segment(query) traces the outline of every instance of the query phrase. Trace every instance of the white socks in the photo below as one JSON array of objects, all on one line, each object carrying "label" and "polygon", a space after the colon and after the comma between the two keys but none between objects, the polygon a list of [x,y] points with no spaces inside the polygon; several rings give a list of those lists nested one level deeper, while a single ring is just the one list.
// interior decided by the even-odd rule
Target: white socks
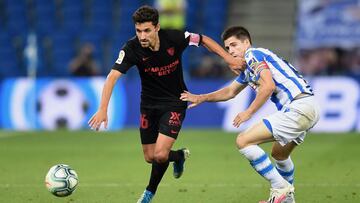
[{"label": "white socks", "polygon": [[272,188],[283,188],[287,186],[287,184],[285,180],[273,166],[268,156],[259,146],[255,145],[251,145],[239,150],[239,152],[245,156],[250,162],[250,163],[255,170],[262,176],[267,180],[270,182]]},{"label": "white socks", "polygon": [[293,184],[294,178],[294,165],[290,157],[288,159],[279,161],[274,159],[276,164],[276,168],[278,172],[279,172],[281,176],[291,184]]}]

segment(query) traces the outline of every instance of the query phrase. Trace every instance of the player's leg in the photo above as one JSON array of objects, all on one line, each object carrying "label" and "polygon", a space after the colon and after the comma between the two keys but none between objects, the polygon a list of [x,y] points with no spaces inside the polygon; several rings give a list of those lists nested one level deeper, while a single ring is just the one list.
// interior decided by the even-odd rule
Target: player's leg
[{"label": "player's leg", "polygon": [[145,189],[153,193],[154,195],[160,182],[168,167],[169,163],[168,159],[169,153],[175,141],[175,139],[159,133],[154,152],[154,159],[152,165],[151,175],[148,186]]},{"label": "player's leg", "polygon": [[183,159],[184,159],[184,157],[183,150],[171,150],[173,143],[177,140],[174,138],[161,133],[160,132],[157,140],[156,145],[154,152],[154,160],[160,163],[166,162],[166,161],[170,162],[179,161]]},{"label": "player's leg", "polygon": [[[281,159],[285,162],[278,162],[278,165],[282,164],[285,169],[285,164],[289,169],[289,174],[282,174],[291,176],[293,165],[291,159],[287,159],[294,148],[295,148],[296,144],[298,145],[302,143],[309,128],[315,125],[318,119],[318,112],[315,103],[313,102],[313,98],[307,97],[299,100],[295,100],[285,107],[284,111],[278,112],[269,116],[264,120],[267,125],[272,133],[273,137],[277,142],[274,146],[272,155],[277,159]],[[294,189],[292,185],[292,190],[287,193],[286,196],[282,202],[295,203],[294,193]],[[274,190],[272,188],[271,192],[270,199],[275,195],[273,195]],[[291,177],[287,180],[291,181]]]},{"label": "player's leg", "polygon": [[166,171],[166,169],[168,165],[168,163],[163,166],[164,165],[156,163],[155,154],[156,145],[155,143],[153,144],[143,144],[142,146],[144,154],[144,159],[145,157],[146,162],[151,163],[152,166],[151,171],[149,183],[146,188],[146,189],[138,200],[137,203],[150,203],[157,190],[157,187],[164,173],[164,172],[161,171]]},{"label": "player's leg", "polygon": [[297,145],[295,142],[291,142],[283,146],[277,142],[274,142],[272,149],[272,156],[275,161],[275,166],[278,171],[283,178],[287,180],[290,184],[293,184],[294,178],[294,165],[292,160],[290,156],[291,152],[294,150]]},{"label": "player's leg", "polygon": [[[179,133],[181,129],[183,120],[185,119],[186,111],[186,107],[170,107],[164,109],[164,113],[160,120],[159,130],[162,134],[175,139],[176,140]],[[175,178],[180,178],[183,173],[184,169],[185,160],[189,157],[190,153],[189,149],[183,148],[175,151],[171,150],[168,155],[169,155],[168,158],[169,162],[173,162],[173,174]]]},{"label": "player's leg", "polygon": [[270,182],[272,188],[278,189],[288,187],[287,183],[273,166],[268,156],[263,149],[262,149],[257,145],[262,143],[274,141],[274,139],[271,132],[265,124],[264,122],[259,122],[244,132],[240,133],[236,140],[236,143],[239,149],[239,152],[246,157],[249,161],[252,167],[263,177]]},{"label": "player's leg", "polygon": [[152,163],[154,159],[155,146],[155,142],[154,144],[143,144],[142,146],[144,158],[147,163]]},{"label": "player's leg", "polygon": [[[155,146],[152,165],[151,175],[148,186],[147,185],[146,190],[142,196],[146,196],[145,192],[146,193],[151,196],[150,201],[156,192],[159,184],[160,184],[161,180],[167,169],[169,164],[169,157],[173,155],[173,159],[179,159],[179,160],[183,158],[183,155],[181,151],[171,151],[171,149],[175,141],[175,139],[166,135],[159,133]],[[144,203],[148,201],[143,201],[140,203]]]},{"label": "player's leg", "polygon": [[168,111],[167,109],[158,110],[158,116],[157,118],[158,124],[157,128],[160,133],[158,134],[155,146],[153,153],[153,159],[152,166],[151,175],[148,186],[141,197],[138,202],[141,203],[147,203],[151,201],[156,192],[158,186],[169,165],[169,161],[179,161],[184,159],[184,154],[183,150],[173,151],[171,149],[176,139],[181,128],[182,122],[185,116],[184,110],[182,109],[178,111]]},{"label": "player's leg", "polygon": [[139,126],[141,142],[145,161],[149,163],[152,163],[154,158],[155,145],[158,135],[158,131],[159,119],[156,113],[156,110],[154,109],[149,108],[141,107],[140,112],[141,110],[140,119],[140,126]]},{"label": "player's leg", "polygon": [[[140,132],[141,140],[143,151],[145,161],[152,164],[151,175],[152,176],[155,161],[154,157],[156,145],[156,141],[158,137],[158,123],[159,117],[158,117],[155,109],[153,109],[145,108],[141,107],[140,126]],[[151,191],[147,189],[146,189],[138,200],[137,202],[140,203],[149,203],[153,197],[155,193],[156,189]],[[150,179],[152,178],[151,176]]]},{"label": "player's leg", "polygon": [[[153,144],[144,144],[142,145],[144,157],[145,161],[152,164],[152,171],[153,171],[154,165],[154,159],[155,145],[156,147],[155,143]],[[146,189],[138,200],[137,203],[149,203],[153,197],[155,193],[156,190],[150,191],[147,187]],[[152,173],[154,172],[150,172],[152,177]],[[142,142],[144,141],[142,138]]]}]

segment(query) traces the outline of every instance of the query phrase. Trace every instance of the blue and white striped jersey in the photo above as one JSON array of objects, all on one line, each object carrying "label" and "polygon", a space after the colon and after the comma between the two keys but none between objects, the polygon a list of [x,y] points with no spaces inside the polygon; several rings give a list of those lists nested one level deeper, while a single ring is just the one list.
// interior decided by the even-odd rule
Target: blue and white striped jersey
[{"label": "blue and white striped jersey", "polygon": [[[313,91],[307,82],[298,72],[291,64],[279,57],[268,49],[260,48],[250,48],[245,52],[246,68],[237,78],[236,81],[242,84],[246,84],[257,90],[259,84],[260,72],[265,68],[269,68],[272,74],[273,80],[276,86],[276,88],[271,97],[271,101],[274,102],[278,110],[282,110],[284,106],[292,101],[298,95],[302,93],[307,93],[312,95]],[[267,64],[261,64],[265,62]]]}]

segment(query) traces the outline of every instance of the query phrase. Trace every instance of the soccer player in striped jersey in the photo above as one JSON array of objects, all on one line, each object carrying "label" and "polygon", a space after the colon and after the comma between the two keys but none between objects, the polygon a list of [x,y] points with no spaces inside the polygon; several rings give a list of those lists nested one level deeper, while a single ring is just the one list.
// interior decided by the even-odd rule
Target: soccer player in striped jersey
[{"label": "soccer player in striped jersey", "polygon": [[[187,107],[191,108],[203,102],[210,102],[225,101],[235,97],[239,93],[247,86],[252,87],[256,92],[256,97],[245,111],[241,112],[234,118],[233,123],[234,127],[239,127],[242,123],[250,119],[254,113],[258,111],[265,102],[269,99],[275,104],[278,110],[276,113],[264,118],[256,124],[238,135],[236,143],[240,153],[247,158],[254,169],[269,182],[271,186],[269,200],[260,202],[265,203],[291,203],[295,202],[293,180],[294,182],[294,165],[290,157],[290,154],[296,146],[302,143],[308,130],[316,124],[319,118],[319,110],[313,95],[313,91],[309,85],[292,65],[275,54],[268,49],[252,47],[251,37],[248,31],[244,27],[236,26],[226,29],[222,35],[222,39],[228,52],[234,57],[245,59],[246,63],[242,66],[242,73],[229,85],[219,90],[206,94],[196,95],[186,91],[179,97],[184,101],[188,101],[193,102]],[[272,152],[271,154],[275,162],[275,167],[266,153],[258,145],[267,142],[273,142]]]}]

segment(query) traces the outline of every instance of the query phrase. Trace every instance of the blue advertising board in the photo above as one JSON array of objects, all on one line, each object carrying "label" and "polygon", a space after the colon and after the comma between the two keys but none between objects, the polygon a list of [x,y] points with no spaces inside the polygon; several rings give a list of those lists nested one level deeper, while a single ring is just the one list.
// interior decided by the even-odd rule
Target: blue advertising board
[{"label": "blue advertising board", "polygon": [[[105,78],[97,78],[87,79],[83,78],[73,79],[61,79],[43,78],[35,80],[24,78],[12,78],[2,81],[0,96],[1,100],[0,106],[1,114],[1,127],[7,129],[25,130],[34,129],[43,129],[52,130],[60,128],[76,129],[80,129],[87,126],[87,121],[99,106],[102,87]],[[126,109],[120,106],[126,106],[126,95],[120,80],[119,85],[115,86],[114,95],[109,106],[110,113],[109,114],[110,120],[109,129],[117,129],[122,128],[125,122]],[[118,113],[111,113],[116,111]]]},{"label": "blue advertising board", "polygon": [[[83,79],[73,78],[63,79],[41,78],[34,81],[23,78],[7,79],[2,82],[0,96],[0,118],[0,127],[11,130],[54,130],[60,128],[66,128],[71,130],[88,129],[87,122],[96,111],[99,106],[103,84],[106,78],[93,78]],[[360,81],[349,77],[316,77],[308,79],[314,90],[316,99],[321,105],[319,123],[311,130],[319,132],[339,132],[360,131]],[[248,121],[241,125],[238,129],[232,126],[233,120],[238,113],[244,111],[255,97],[255,93],[251,88],[247,88],[233,99],[225,102],[211,103],[205,103],[188,110],[184,123],[184,128],[221,128],[227,131],[237,132],[245,129],[255,123],[260,121],[262,117],[277,111],[275,105],[269,101]],[[127,127],[139,127],[140,97],[141,88],[139,79],[127,80],[120,79],[116,85],[108,108],[109,122],[109,130],[117,130]],[[194,93],[207,93],[218,89],[226,85],[229,81],[209,80],[187,81],[188,90]]]}]

